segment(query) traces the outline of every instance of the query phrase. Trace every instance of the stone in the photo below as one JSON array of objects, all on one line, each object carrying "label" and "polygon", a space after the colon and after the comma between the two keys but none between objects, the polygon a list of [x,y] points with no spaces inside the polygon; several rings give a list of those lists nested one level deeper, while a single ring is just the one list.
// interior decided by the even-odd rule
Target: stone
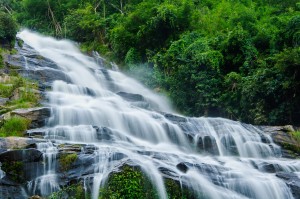
[{"label": "stone", "polygon": [[17,109],[11,112],[11,115],[14,116],[20,116],[30,120],[31,121],[30,128],[37,128],[42,127],[45,125],[46,119],[48,119],[50,117],[51,113],[51,108],[45,107],[39,107],[37,108],[21,109]]},{"label": "stone", "polygon": [[276,175],[277,177],[283,179],[289,187],[290,188],[295,199],[300,199],[300,181],[299,177],[295,174],[293,173],[283,172],[280,172],[276,173]]},{"label": "stone", "polygon": [[0,154],[0,162],[13,162],[17,161],[28,162],[34,162],[42,160],[42,152],[38,151],[40,150],[32,149],[25,149],[21,150],[17,150],[7,151]]},{"label": "stone", "polygon": [[188,166],[184,163],[182,162],[176,165],[176,167],[177,169],[184,173],[186,173],[188,170]]},{"label": "stone", "polygon": [[9,102],[9,98],[1,98],[0,96],[0,106],[1,106],[5,105],[8,100]]},{"label": "stone", "polygon": [[115,93],[120,96],[124,99],[131,102],[145,101],[145,100],[143,96],[139,94],[135,94],[123,92],[117,92],[119,93]]},{"label": "stone", "polygon": [[179,123],[182,122],[187,122],[187,119],[183,117],[177,115],[166,113],[164,115],[165,118],[173,122]]}]

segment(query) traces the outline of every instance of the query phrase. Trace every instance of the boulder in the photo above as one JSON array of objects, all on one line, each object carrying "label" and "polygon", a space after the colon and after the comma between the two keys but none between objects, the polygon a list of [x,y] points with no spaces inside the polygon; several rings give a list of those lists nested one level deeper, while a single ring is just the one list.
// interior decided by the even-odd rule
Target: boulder
[{"label": "boulder", "polygon": [[183,162],[182,162],[176,165],[176,167],[177,169],[184,173],[186,173],[188,170],[188,166]]},{"label": "boulder", "polygon": [[295,131],[295,129],[294,127],[290,125],[285,125],[287,126],[259,126],[257,127],[265,133],[270,135],[274,142],[275,143],[280,146],[282,147],[282,156],[286,158],[292,158],[299,157],[300,149],[299,145],[294,139],[291,135],[291,132]]},{"label": "boulder", "polygon": [[25,149],[21,150],[17,150],[7,151],[0,154],[0,162],[14,162],[18,161],[27,162],[34,162],[42,160],[42,152],[38,151],[40,150],[32,149]]},{"label": "boulder", "polygon": [[1,138],[0,141],[0,148],[5,150],[12,149],[21,149],[30,148],[34,148],[35,144],[40,142],[44,142],[47,140],[39,139],[28,138],[18,137],[7,137],[5,138]]},{"label": "boulder", "polygon": [[38,108],[21,109],[17,109],[11,112],[11,115],[14,116],[20,116],[30,120],[31,121],[30,128],[37,128],[42,127],[45,125],[46,119],[48,119],[50,117],[51,113],[51,109],[47,107],[40,107]]}]

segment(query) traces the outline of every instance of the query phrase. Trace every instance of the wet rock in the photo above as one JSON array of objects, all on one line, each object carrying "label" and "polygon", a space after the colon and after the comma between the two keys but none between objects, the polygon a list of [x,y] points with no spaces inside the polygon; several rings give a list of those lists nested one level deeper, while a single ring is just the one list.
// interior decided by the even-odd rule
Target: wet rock
[{"label": "wet rock", "polygon": [[296,174],[292,173],[283,172],[279,172],[275,174],[277,177],[283,179],[290,188],[295,199],[300,199],[300,180],[298,176]]},{"label": "wet rock", "polygon": [[12,162],[16,161],[29,162],[34,162],[42,160],[42,154],[39,150],[33,149],[22,149],[24,150],[19,150],[7,151],[0,154],[0,162]]},{"label": "wet rock", "polygon": [[188,166],[184,163],[182,162],[176,165],[176,167],[177,169],[184,173],[186,173],[188,170]]},{"label": "wet rock", "polygon": [[3,199],[23,199],[27,197],[23,195],[23,191],[21,186],[13,186],[1,185],[0,188],[0,198]]},{"label": "wet rock", "polygon": [[98,141],[99,140],[112,140],[112,134],[113,136],[112,130],[106,127],[102,127],[94,126],[93,127],[96,131]]},{"label": "wet rock", "polygon": [[128,101],[133,102],[145,101],[144,97],[143,96],[139,94],[135,94],[123,92],[117,92],[119,93],[115,93],[120,96],[124,99]]},{"label": "wet rock", "polygon": [[229,155],[239,155],[239,153],[235,142],[233,138],[230,134],[226,134],[228,135],[224,135],[221,139],[222,140],[220,140],[222,144],[224,147],[225,149],[226,147],[226,151],[229,152]]},{"label": "wet rock", "polygon": [[167,113],[163,115],[165,116],[164,117],[169,120],[173,122],[179,123],[182,122],[187,122],[187,119],[183,117],[176,115]]},{"label": "wet rock", "polygon": [[285,125],[287,126],[258,126],[258,128],[267,134],[269,134],[275,143],[279,145],[284,149],[282,155],[283,157],[288,158],[295,158],[300,157],[300,148],[298,144],[291,135],[291,132],[295,131],[295,129],[294,127],[290,125]]},{"label": "wet rock", "polygon": [[273,164],[265,163],[261,163],[263,164],[258,165],[259,170],[270,173],[275,173],[277,170],[275,165]]},{"label": "wet rock", "polygon": [[204,150],[209,153],[215,155],[219,155],[218,148],[216,142],[216,141],[213,137],[209,136],[204,136],[203,140]]},{"label": "wet rock", "polygon": [[12,117],[13,116],[15,115],[23,117],[30,120],[31,121],[30,128],[37,128],[42,127],[45,125],[46,119],[48,119],[50,117],[51,113],[51,109],[47,107],[41,107],[37,108],[21,109],[17,109],[11,112]]}]

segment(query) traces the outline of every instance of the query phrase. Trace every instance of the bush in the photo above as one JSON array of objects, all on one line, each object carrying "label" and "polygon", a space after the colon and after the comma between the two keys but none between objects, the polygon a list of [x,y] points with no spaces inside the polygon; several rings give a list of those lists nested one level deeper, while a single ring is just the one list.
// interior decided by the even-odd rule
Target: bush
[{"label": "bush", "polygon": [[23,134],[27,129],[30,123],[31,122],[27,119],[21,117],[17,117],[15,116],[4,122],[3,126],[0,129],[0,137],[17,136],[23,136]]},{"label": "bush", "polygon": [[9,15],[3,12],[0,12],[0,39],[1,43],[7,44],[7,43],[11,44],[14,40],[15,36],[17,32],[17,27],[16,23],[13,18]]}]

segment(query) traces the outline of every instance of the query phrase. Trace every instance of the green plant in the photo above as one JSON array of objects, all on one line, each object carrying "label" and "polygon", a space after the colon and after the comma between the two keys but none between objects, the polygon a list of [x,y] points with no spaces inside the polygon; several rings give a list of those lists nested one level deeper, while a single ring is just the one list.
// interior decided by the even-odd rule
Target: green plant
[{"label": "green plant", "polygon": [[295,131],[291,133],[292,135],[292,136],[296,142],[298,147],[300,147],[300,131]]},{"label": "green plant", "polygon": [[14,181],[18,183],[20,183],[24,181],[23,163],[24,162],[16,161],[12,161],[8,162],[4,162],[2,165],[1,169],[7,173],[10,178]]},{"label": "green plant", "polygon": [[66,198],[73,199],[87,199],[92,198],[88,195],[90,194],[85,194],[85,191],[83,187],[82,183],[77,183],[79,184],[75,184],[64,187],[60,190],[51,194],[51,195],[46,198],[49,199],[62,199]]},{"label": "green plant", "polygon": [[150,182],[146,176],[142,172],[139,168],[135,167],[131,167],[126,165],[121,168],[121,171],[114,173],[110,174],[107,182],[104,188],[100,190],[100,194],[99,199],[134,199],[138,198],[149,199],[158,198],[157,193],[156,195],[155,190]]},{"label": "green plant", "polygon": [[64,172],[70,169],[73,162],[74,163],[77,159],[78,157],[76,153],[71,153],[73,154],[62,154],[59,159],[60,169]]},{"label": "green plant", "polygon": [[10,119],[5,121],[3,125],[1,126],[0,131],[0,137],[17,136],[23,136],[24,133],[27,129],[30,123],[31,122],[27,119],[20,117],[15,116],[11,118]]}]

